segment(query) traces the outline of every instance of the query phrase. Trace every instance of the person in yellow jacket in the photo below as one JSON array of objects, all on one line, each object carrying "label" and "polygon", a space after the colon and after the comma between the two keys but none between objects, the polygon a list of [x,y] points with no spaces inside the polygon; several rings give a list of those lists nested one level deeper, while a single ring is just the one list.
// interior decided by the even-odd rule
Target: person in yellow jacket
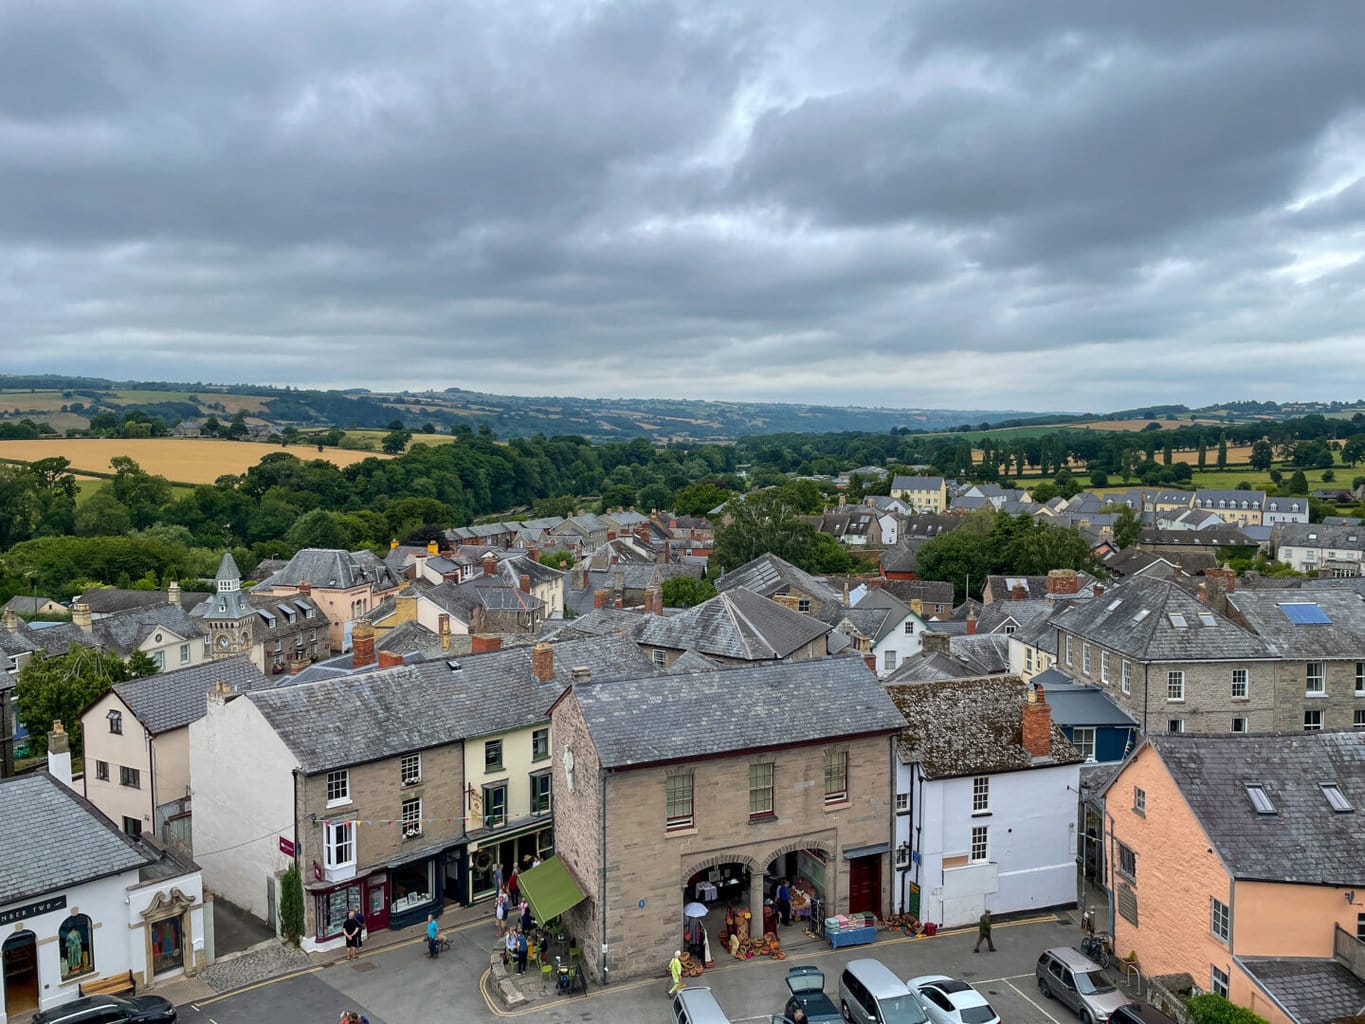
[{"label": "person in yellow jacket", "polygon": [[668,964],[668,968],[672,981],[672,985],[666,994],[670,998],[673,996],[681,989],[686,986],[682,980],[682,963],[680,958],[681,952],[676,950]]}]

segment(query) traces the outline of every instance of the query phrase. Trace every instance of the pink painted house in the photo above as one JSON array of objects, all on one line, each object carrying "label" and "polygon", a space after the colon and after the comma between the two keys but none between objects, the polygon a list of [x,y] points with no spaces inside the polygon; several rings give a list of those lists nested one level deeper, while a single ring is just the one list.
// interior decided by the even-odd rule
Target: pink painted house
[{"label": "pink painted house", "polygon": [[1188,973],[1201,990],[1218,992],[1276,1024],[1332,1020],[1361,1012],[1365,995],[1365,730],[1248,735],[1151,735],[1128,758],[1104,792],[1109,829],[1107,875],[1117,955],[1135,952],[1144,978]]}]

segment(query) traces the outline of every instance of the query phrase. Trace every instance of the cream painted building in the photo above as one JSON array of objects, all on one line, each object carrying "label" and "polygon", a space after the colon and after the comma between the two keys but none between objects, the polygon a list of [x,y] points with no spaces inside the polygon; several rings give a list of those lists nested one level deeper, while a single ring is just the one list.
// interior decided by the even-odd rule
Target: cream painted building
[{"label": "cream painted building", "polygon": [[905,502],[916,512],[934,514],[943,512],[948,506],[947,485],[944,477],[919,477],[895,476],[890,489],[890,496]]}]

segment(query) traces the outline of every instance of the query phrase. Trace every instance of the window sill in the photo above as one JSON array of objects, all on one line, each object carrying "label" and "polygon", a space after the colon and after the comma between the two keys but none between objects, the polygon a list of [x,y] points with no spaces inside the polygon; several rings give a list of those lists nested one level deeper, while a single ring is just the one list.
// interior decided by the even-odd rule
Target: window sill
[{"label": "window sill", "polygon": [[1167,697],[1167,704],[1186,704],[1186,698],[1173,698]]},{"label": "window sill", "polygon": [[1136,807],[1131,808],[1133,814],[1146,818],[1145,810]]},{"label": "window sill", "polygon": [[827,812],[832,812],[846,809],[851,806],[851,801],[846,797],[840,800],[832,802],[827,802],[823,805],[823,809]]},{"label": "window sill", "polygon": [[1310,691],[1304,693],[1304,698],[1313,700],[1322,699],[1326,699],[1329,695],[1325,692],[1320,692]]},{"label": "window sill", "polygon": [[991,817],[993,812],[986,810],[981,810],[977,811],[971,811],[971,818],[984,818]]},{"label": "window sill", "polygon": [[331,809],[344,806],[348,806],[352,804],[352,800],[348,797],[348,798],[327,801],[325,805],[326,809]]},{"label": "window sill", "polygon": [[1230,698],[1230,701],[1235,704],[1249,704],[1250,700],[1249,696],[1239,697],[1235,696]]},{"label": "window sill", "polygon": [[769,824],[777,820],[776,812],[766,812],[762,814],[751,814],[749,818],[749,825]]},{"label": "window sill", "polygon": [[692,836],[698,834],[699,830],[695,825],[686,828],[666,829],[664,834],[666,839]]}]

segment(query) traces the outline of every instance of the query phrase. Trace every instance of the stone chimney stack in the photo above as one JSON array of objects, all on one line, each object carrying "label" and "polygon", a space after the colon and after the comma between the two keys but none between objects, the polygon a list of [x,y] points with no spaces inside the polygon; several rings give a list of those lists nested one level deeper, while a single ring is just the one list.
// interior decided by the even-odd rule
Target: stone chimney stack
[{"label": "stone chimney stack", "polygon": [[1204,570],[1203,574],[1206,579],[1218,579],[1223,581],[1223,590],[1227,593],[1234,593],[1236,584],[1237,575],[1235,570],[1221,567],[1214,569],[1208,569]]},{"label": "stone chimney stack", "polygon": [[1045,699],[1044,687],[1040,684],[1034,683],[1029,691],[1027,700],[1021,707],[1021,744],[1031,757],[1040,758],[1049,756],[1051,752],[1051,727],[1050,708]]},{"label": "stone chimney stack", "polygon": [[663,615],[663,601],[661,587],[651,586],[644,591],[644,614],[651,615]]},{"label": "stone chimney stack", "polygon": [[482,564],[482,572],[485,577],[489,577],[493,576],[496,570],[497,558],[492,552],[487,552],[483,555]]},{"label": "stone chimney stack", "polygon": [[18,615],[13,609],[7,608],[0,617],[0,621],[7,630],[14,630],[18,628],[20,620]]},{"label": "stone chimney stack", "polygon": [[593,606],[595,609],[607,607],[610,596],[610,590],[600,588],[593,591]]},{"label": "stone chimney stack", "polygon": [[524,573],[519,575],[519,589],[526,594],[531,594],[531,582],[529,574]]},{"label": "stone chimney stack", "polygon": [[921,633],[921,649],[926,654],[938,653],[945,655],[950,654],[950,644],[951,638],[949,634],[931,631]]},{"label": "stone chimney stack", "polygon": [[451,635],[450,616],[446,613],[441,613],[438,617],[438,629],[440,637],[443,651],[449,651],[451,644]]},{"label": "stone chimney stack", "polygon": [[371,665],[376,663],[375,635],[373,625],[366,621],[357,621],[352,630],[353,655],[353,668],[359,668]]},{"label": "stone chimney stack", "polygon": [[554,659],[553,650],[549,644],[542,641],[534,645],[531,652],[531,665],[533,674],[539,682],[550,682],[554,677]]},{"label": "stone chimney stack", "polygon": [[69,738],[60,720],[54,720],[52,730],[48,736],[48,772],[53,778],[74,790]]},{"label": "stone chimney stack", "polygon": [[649,523],[643,522],[635,525],[633,532],[636,540],[640,545],[648,547],[650,541],[651,531]]},{"label": "stone chimney stack", "polygon": [[84,631],[89,632],[92,630],[92,619],[90,607],[87,603],[82,602],[78,602],[72,605],[72,621],[76,626]]},{"label": "stone chimney stack", "polygon": [[167,590],[167,603],[172,606],[178,606],[181,601],[181,589],[177,581],[173,580],[169,583]]}]

